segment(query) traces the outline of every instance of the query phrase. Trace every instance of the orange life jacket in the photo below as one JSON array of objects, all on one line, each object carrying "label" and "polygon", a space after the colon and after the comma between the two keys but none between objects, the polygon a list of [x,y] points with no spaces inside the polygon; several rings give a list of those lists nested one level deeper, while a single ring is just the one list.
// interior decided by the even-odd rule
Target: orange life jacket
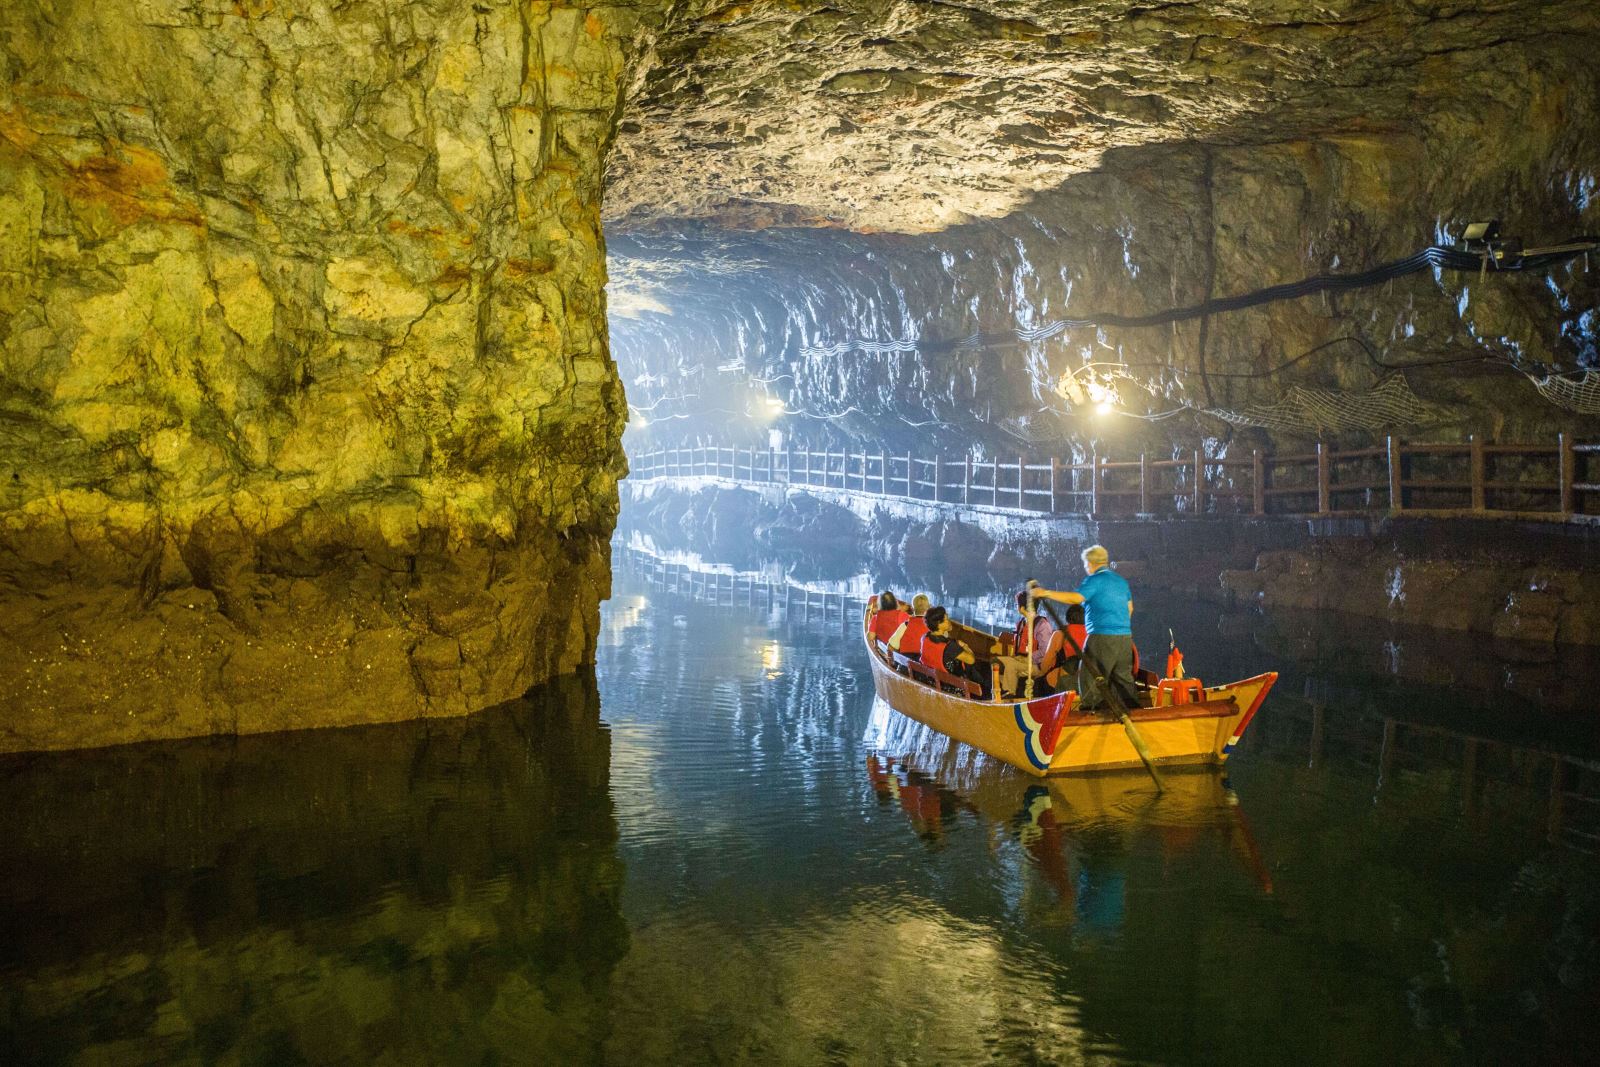
[{"label": "orange life jacket", "polygon": [[874,617],[871,624],[872,633],[876,639],[887,643],[899,626],[908,619],[908,614],[899,608],[887,610],[880,610]]},{"label": "orange life jacket", "polygon": [[946,670],[945,658],[948,647],[954,639],[950,636],[930,634],[922,641],[919,656],[920,661],[925,665],[941,670]]},{"label": "orange life jacket", "polygon": [[1086,625],[1078,623],[1067,623],[1066,632],[1070,639],[1064,641],[1063,654],[1069,657],[1079,655],[1087,639]]},{"label": "orange life jacket", "polygon": [[928,631],[924,616],[910,616],[905,620],[904,628],[897,651],[911,658],[920,658],[924,639]]}]

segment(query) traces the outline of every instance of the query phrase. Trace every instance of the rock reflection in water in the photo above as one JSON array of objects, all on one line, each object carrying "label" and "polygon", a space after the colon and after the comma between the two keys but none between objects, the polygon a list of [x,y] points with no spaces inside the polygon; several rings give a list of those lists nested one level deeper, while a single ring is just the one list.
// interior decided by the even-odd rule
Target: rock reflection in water
[{"label": "rock reflection in water", "polygon": [[599,722],[594,680],[567,679],[470,718],[5,759],[0,762],[0,987],[0,1062],[17,1063],[313,1062],[318,1063],[570,1062],[593,1059],[605,1033],[608,979],[628,940],[618,906],[622,875],[608,785],[609,737]]}]

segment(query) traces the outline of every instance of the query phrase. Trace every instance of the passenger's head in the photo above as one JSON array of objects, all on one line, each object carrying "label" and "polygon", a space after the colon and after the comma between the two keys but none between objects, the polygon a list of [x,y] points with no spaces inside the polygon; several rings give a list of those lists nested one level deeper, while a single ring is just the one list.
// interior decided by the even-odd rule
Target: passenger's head
[{"label": "passenger's head", "polygon": [[1106,548],[1097,544],[1084,549],[1081,555],[1086,571],[1092,573],[1109,565],[1109,555]]},{"label": "passenger's head", "polygon": [[941,606],[936,606],[929,609],[926,613],[926,624],[929,632],[940,633],[949,622],[946,609]]},{"label": "passenger's head", "polygon": [[881,593],[879,600],[879,609],[884,611],[893,610],[898,606],[896,598],[891,592],[887,590]]},{"label": "passenger's head", "polygon": [[931,602],[927,594],[918,593],[914,597],[912,603],[912,614],[921,616],[925,616],[930,608]]},{"label": "passenger's head", "polygon": [[1026,590],[1017,592],[1015,598],[1016,606],[1019,611],[1026,614],[1030,611],[1030,599]]}]

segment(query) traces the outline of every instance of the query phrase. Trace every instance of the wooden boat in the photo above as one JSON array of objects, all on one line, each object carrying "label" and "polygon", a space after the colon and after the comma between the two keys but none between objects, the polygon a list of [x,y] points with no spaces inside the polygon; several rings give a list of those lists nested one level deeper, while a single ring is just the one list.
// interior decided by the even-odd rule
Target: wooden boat
[{"label": "wooden boat", "polygon": [[[1120,722],[1099,713],[1078,710],[1076,692],[1066,692],[1028,701],[986,702],[975,684],[907,659],[873,638],[867,627],[870,608],[863,624],[877,694],[895,710],[1008,764],[1036,776],[1141,767],[1141,759]],[[1165,686],[1155,674],[1141,670],[1138,679],[1146,689],[1139,708],[1130,708],[1130,717],[1157,764],[1221,764],[1226,760],[1278,677],[1274,671],[1217,687]],[[958,633],[974,650],[988,650],[998,639],[993,635],[960,626]]]}]

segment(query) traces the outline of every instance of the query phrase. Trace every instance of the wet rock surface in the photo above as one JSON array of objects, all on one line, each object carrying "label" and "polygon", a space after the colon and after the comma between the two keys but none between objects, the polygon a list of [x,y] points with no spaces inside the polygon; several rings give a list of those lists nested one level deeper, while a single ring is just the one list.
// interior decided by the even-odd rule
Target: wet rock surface
[{"label": "wet rock surface", "polygon": [[891,0],[848,0],[844,3],[772,2],[678,5],[659,34],[632,87],[612,173],[607,215],[621,224],[702,217],[736,226],[821,225],[861,231],[928,232],[971,219],[1007,216],[1070,177],[1095,169],[1109,148],[1200,141],[1268,143],[1333,133],[1391,131],[1428,116],[1436,128],[1475,124],[1530,92],[1549,108],[1566,99],[1552,71],[1528,62],[1569,48],[1549,38],[1594,34],[1600,25],[1590,5],[1504,2],[1467,8],[1437,3],[1275,0],[1243,7],[1218,3],[1142,4],[1113,0],[1062,5],[1013,0],[975,5],[920,5]]},{"label": "wet rock surface", "polygon": [[462,713],[515,696],[534,682],[592,660],[622,459],[623,396],[606,346],[599,209],[602,156],[620,94],[631,12],[537,4],[433,2],[299,6],[118,0],[108,4],[8,4],[0,15],[0,583],[0,688],[8,698],[0,749],[53,747]]},{"label": "wet rock surface", "polygon": [[1600,594],[1600,578],[1584,560],[1595,551],[1587,536],[1535,525],[1473,523],[1424,533],[1417,519],[1379,528],[1371,538],[1332,539],[1307,546],[1262,552],[1253,568],[1223,571],[1220,584],[1231,596],[1266,607],[1322,610],[1484,635],[1513,658],[1554,658],[1556,644],[1600,645],[1595,605]]},{"label": "wet rock surface", "polygon": [[[1156,422],[1096,417],[1093,403],[1056,394],[1061,375],[1093,362],[1120,365],[1109,380],[1121,409],[1137,416],[1272,403],[1295,384],[1365,397],[1399,369],[1426,410],[1382,413],[1379,429],[1420,437],[1547,442],[1558,428],[1600,435],[1600,422],[1547,402],[1513,366],[1579,368],[1600,360],[1600,278],[1579,261],[1523,277],[1426,272],[1359,292],[1294,300],[1159,328],[1081,327],[1013,346],[950,349],[950,342],[1103,312],[1136,315],[1398,259],[1488,217],[1534,246],[1600,230],[1597,47],[1600,20],[1591,4],[1399,5],[1347,2],[1324,5],[1073,5],[1067,10],[1018,2],[979,9],[864,3],[821,9],[774,4],[670,21],[656,55],[673,58],[635,84],[611,177],[616,347],[633,403],[653,417],[640,442],[766,435],[768,393],[786,402],[781,428],[812,443],[925,450],[937,439],[990,456],[1028,448],[1166,453],[1204,441],[1213,456],[1247,444],[1296,451],[1316,435],[1370,441],[1370,427],[1306,425],[1251,429],[1192,414]],[[848,344],[906,342],[911,350],[865,351]],[[720,62],[736,44],[749,62]]]}]

